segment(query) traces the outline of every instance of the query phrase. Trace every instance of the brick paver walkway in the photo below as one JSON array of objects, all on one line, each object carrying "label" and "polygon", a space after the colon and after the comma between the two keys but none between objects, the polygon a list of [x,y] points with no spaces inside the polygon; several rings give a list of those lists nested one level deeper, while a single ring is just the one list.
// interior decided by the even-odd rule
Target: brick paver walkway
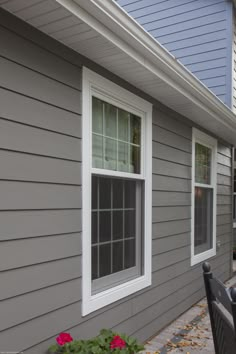
[{"label": "brick paver walkway", "polygon": [[[157,335],[148,342],[145,347],[146,351],[143,354],[168,354],[166,353],[175,354],[215,354],[212,338],[211,327],[207,309],[206,299],[204,299],[191,308]],[[236,275],[231,280],[226,283],[226,286],[233,286],[236,282]]]}]

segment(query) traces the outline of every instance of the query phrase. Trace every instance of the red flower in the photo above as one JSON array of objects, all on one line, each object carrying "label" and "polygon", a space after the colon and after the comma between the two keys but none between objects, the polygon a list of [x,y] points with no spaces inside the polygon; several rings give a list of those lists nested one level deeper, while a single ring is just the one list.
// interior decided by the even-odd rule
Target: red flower
[{"label": "red flower", "polygon": [[126,347],[126,342],[119,336],[114,336],[110,344],[110,349],[114,349],[117,348],[122,349]]},{"label": "red flower", "polygon": [[57,343],[61,346],[63,346],[63,345],[72,341],[73,341],[73,339],[69,333],[60,333],[60,334],[56,339]]}]

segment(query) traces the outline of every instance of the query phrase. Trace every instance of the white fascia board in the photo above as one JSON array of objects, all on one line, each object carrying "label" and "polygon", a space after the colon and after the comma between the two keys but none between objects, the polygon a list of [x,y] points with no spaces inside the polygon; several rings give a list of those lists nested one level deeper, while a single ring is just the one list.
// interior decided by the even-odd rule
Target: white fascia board
[{"label": "white fascia board", "polygon": [[190,102],[199,107],[212,117],[212,121],[220,122],[229,133],[227,139],[232,135],[231,143],[236,145],[236,116],[230,109],[199,80],[178,61],[140,25],[129,15],[113,0],[55,0],[59,3],[74,15],[86,23],[97,32],[124,52],[170,87],[174,89],[189,100]]}]

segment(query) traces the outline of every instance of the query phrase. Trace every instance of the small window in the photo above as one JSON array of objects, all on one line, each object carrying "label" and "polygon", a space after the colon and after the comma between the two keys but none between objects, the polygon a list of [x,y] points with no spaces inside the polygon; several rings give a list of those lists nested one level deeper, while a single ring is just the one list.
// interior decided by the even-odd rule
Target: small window
[{"label": "small window", "polygon": [[147,102],[85,68],[83,74],[83,218],[83,315],[87,314],[126,296],[151,284],[151,184],[151,178],[152,140],[151,136],[152,120],[151,114],[152,106]]},{"label": "small window", "polygon": [[192,167],[193,171],[192,176],[193,176],[192,183],[192,242],[191,247],[192,261],[192,265],[195,264],[215,255],[216,251],[216,237],[215,233],[216,227],[216,164],[217,142],[215,139],[193,128],[193,147],[192,151],[193,157],[193,162]]}]

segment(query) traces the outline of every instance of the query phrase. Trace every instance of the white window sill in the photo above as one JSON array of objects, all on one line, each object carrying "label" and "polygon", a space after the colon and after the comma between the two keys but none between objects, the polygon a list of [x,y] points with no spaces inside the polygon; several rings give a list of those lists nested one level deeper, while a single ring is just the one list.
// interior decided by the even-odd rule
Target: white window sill
[{"label": "white window sill", "polygon": [[97,294],[83,299],[82,314],[84,316],[101,308],[121,299],[130,295],[147,287],[151,285],[151,277],[142,276],[132,280]]},{"label": "white window sill", "polygon": [[191,266],[193,266],[202,262],[210,258],[215,256],[216,254],[216,249],[211,249],[207,251],[197,255],[192,255],[191,260]]}]

